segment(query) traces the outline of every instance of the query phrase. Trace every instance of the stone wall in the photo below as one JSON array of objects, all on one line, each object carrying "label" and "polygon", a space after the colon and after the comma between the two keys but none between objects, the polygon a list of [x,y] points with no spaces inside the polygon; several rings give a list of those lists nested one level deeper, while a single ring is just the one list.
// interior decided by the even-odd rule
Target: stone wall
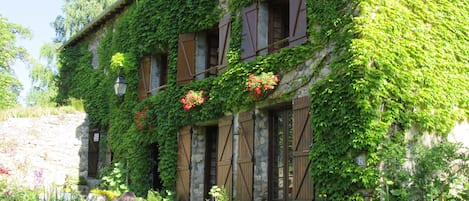
[{"label": "stone wall", "polygon": [[204,182],[205,166],[206,140],[205,129],[202,127],[198,127],[193,129],[191,143],[191,169],[190,175],[195,175],[190,178],[190,200],[196,201],[199,200],[204,200]]},{"label": "stone wall", "polygon": [[60,187],[69,181],[73,181],[77,182],[80,176],[86,179],[88,172],[88,123],[85,113],[77,113],[75,114],[65,114],[45,116],[36,118],[13,118],[6,121],[0,122],[0,166],[9,170],[10,175],[6,177],[9,182],[14,182],[16,185],[31,188],[39,188]]}]

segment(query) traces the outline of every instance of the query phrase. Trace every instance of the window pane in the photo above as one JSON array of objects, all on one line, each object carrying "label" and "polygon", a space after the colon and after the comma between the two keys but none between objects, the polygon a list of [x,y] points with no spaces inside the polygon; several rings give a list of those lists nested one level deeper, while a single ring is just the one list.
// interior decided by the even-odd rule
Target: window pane
[{"label": "window pane", "polygon": [[293,152],[292,148],[293,138],[292,110],[273,111],[271,118],[272,118],[271,126],[272,130],[272,145],[271,156],[272,158],[270,182],[269,194],[271,195],[270,200],[274,201],[287,200],[291,198],[293,179],[293,168],[292,164],[293,160]]}]

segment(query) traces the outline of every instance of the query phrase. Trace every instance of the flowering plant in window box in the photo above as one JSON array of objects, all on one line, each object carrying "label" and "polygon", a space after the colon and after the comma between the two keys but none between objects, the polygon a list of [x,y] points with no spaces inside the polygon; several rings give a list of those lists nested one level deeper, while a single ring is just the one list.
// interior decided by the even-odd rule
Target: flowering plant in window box
[{"label": "flowering plant in window box", "polygon": [[279,81],[279,80],[278,76],[273,74],[272,72],[268,72],[268,73],[263,72],[259,75],[257,75],[251,74],[247,80],[246,87],[246,91],[249,91],[254,98],[257,99],[270,90],[273,90]]},{"label": "flowering plant in window box", "polygon": [[204,91],[202,90],[199,91],[189,90],[187,94],[182,98],[181,97],[180,101],[183,105],[184,110],[188,111],[189,110],[194,107],[198,105],[202,105],[204,103],[205,99],[204,95]]},{"label": "flowering plant in window box", "polygon": [[147,125],[148,123],[147,116],[148,106],[142,109],[142,110],[137,112],[135,118],[135,124],[137,125],[137,129],[140,131],[145,129],[147,128],[151,129],[152,127],[151,125]]}]

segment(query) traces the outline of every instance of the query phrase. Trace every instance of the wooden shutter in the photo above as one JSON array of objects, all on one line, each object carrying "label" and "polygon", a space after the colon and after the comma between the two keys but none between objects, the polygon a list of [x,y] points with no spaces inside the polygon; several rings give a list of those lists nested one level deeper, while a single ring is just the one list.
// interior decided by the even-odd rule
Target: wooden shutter
[{"label": "wooden shutter", "polygon": [[294,46],[302,44],[306,42],[307,38],[307,25],[306,4],[306,0],[290,0],[290,8],[289,13],[290,11],[289,34],[289,46]]},{"label": "wooden shutter", "polygon": [[314,200],[314,192],[312,179],[310,173],[311,160],[308,157],[312,144],[313,140],[313,136],[310,124],[310,114],[309,116],[310,108],[310,101],[309,97],[303,97],[294,100],[293,109],[293,178],[293,187],[292,198],[297,201],[304,200]]},{"label": "wooden shutter", "polygon": [[140,61],[139,75],[138,92],[138,100],[141,101],[148,97],[148,93],[150,88],[150,81],[151,61],[151,57],[149,56],[145,57]]},{"label": "wooden shutter", "polygon": [[191,126],[186,126],[179,129],[179,133],[178,140],[178,150],[177,171],[176,192],[178,197],[180,201],[186,201],[190,200],[190,170],[191,145]]},{"label": "wooden shutter", "polygon": [[243,60],[251,58],[256,56],[257,46],[257,32],[258,16],[257,3],[253,3],[253,4],[247,7],[243,8],[242,15],[242,39],[241,44],[242,52],[241,59]]},{"label": "wooden shutter", "polygon": [[246,201],[253,200],[253,196],[252,192],[253,188],[253,174],[254,168],[253,164],[254,156],[254,112],[245,112],[239,114],[239,127],[238,150],[237,168],[236,179],[236,199]]},{"label": "wooden shutter", "polygon": [[217,185],[225,187],[226,190],[229,195],[232,195],[232,160],[233,150],[232,152],[233,144],[232,136],[233,130],[232,124],[233,116],[225,116],[220,120],[219,125],[219,134],[217,152]]},{"label": "wooden shutter", "polygon": [[218,60],[218,64],[221,69],[226,67],[228,62],[227,59],[227,52],[229,48],[229,41],[231,33],[231,14],[227,14],[220,20],[219,25],[219,45],[218,49],[219,51]]},{"label": "wooden shutter", "polygon": [[195,71],[195,33],[187,33],[179,35],[178,48],[178,56],[177,71],[176,84],[184,84],[189,82],[194,79]]}]

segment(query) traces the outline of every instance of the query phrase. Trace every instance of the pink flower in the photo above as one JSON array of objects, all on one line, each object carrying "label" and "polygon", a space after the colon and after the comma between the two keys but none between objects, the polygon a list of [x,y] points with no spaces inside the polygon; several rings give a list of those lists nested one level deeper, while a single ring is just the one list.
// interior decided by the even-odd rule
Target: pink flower
[{"label": "pink flower", "polygon": [[4,174],[5,175],[10,175],[10,170],[9,169],[2,166],[0,166],[0,175]]},{"label": "pink flower", "polygon": [[262,93],[262,91],[260,87],[258,87],[254,88],[254,89],[256,93],[256,94],[261,95]]},{"label": "pink flower", "polygon": [[203,95],[204,91],[203,90],[197,91],[189,90],[187,94],[182,98],[181,97],[180,101],[183,105],[183,109],[187,111],[194,107],[198,105],[202,105],[204,103],[205,99],[205,98]]},{"label": "pink flower", "polygon": [[251,74],[247,80],[246,87],[246,91],[250,91],[253,96],[257,99],[258,98],[262,95],[262,93],[268,90],[273,90],[279,81],[279,77],[271,72],[266,73],[264,72],[259,75],[257,75]]},{"label": "pink flower", "polygon": [[145,129],[147,122],[147,114],[148,106],[145,107],[145,108],[140,111],[139,110],[136,114],[135,121],[136,126],[137,124],[137,129],[140,130],[141,130]]}]

